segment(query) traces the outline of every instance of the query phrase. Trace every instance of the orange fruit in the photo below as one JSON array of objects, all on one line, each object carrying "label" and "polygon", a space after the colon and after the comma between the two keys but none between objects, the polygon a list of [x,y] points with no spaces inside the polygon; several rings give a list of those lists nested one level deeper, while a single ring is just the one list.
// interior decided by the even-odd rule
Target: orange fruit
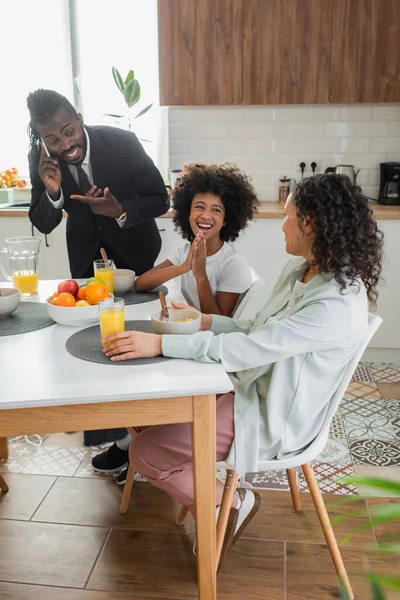
[{"label": "orange fruit", "polygon": [[56,305],[58,305],[58,301],[57,297],[53,297],[55,298],[51,298],[49,301],[50,304],[58,306]]},{"label": "orange fruit", "polygon": [[59,292],[54,292],[50,298],[50,300],[57,298],[59,294],[57,293]]},{"label": "orange fruit", "polygon": [[73,295],[67,292],[62,292],[64,293],[59,294],[57,298],[57,304],[58,306],[69,307],[74,307],[75,305],[75,299]]},{"label": "orange fruit", "polygon": [[85,300],[85,294],[86,286],[81,286],[78,291],[77,296],[76,296],[78,300]]},{"label": "orange fruit", "polygon": [[103,283],[97,282],[92,282],[86,286],[85,293],[85,299],[92,305],[97,305],[99,301],[108,297],[109,293],[107,287]]}]

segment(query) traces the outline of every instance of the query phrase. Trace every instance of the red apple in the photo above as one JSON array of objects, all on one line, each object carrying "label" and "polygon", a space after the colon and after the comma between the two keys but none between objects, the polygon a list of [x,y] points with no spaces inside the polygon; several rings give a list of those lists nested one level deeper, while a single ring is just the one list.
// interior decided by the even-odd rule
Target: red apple
[{"label": "red apple", "polygon": [[57,289],[59,294],[66,292],[72,294],[75,298],[77,294],[79,289],[79,284],[74,280],[65,280],[60,283],[59,284]]}]

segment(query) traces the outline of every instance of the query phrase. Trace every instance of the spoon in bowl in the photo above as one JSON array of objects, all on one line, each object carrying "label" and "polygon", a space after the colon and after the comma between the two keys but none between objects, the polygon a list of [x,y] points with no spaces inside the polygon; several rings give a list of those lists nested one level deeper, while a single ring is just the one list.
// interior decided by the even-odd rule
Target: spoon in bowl
[{"label": "spoon in bowl", "polygon": [[169,320],[169,314],[168,310],[165,296],[164,292],[160,291],[159,294],[160,301],[162,310],[162,317],[165,322],[168,322]]}]

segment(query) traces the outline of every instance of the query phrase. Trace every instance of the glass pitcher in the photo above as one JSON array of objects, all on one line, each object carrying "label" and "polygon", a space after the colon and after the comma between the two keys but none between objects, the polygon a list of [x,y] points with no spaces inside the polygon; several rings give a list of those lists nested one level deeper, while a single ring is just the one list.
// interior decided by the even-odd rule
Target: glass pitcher
[{"label": "glass pitcher", "polygon": [[38,267],[39,247],[42,240],[38,237],[25,236],[21,237],[14,237],[6,239],[6,247],[1,252],[1,259],[0,264],[1,270],[8,281],[13,281],[14,287],[18,289],[22,295],[30,295],[37,292],[38,280]]}]

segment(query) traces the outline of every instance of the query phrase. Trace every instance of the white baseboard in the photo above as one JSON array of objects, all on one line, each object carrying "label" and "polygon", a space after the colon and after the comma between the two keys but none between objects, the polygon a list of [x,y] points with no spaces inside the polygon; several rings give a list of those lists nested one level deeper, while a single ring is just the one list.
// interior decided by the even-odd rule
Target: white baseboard
[{"label": "white baseboard", "polygon": [[362,360],[364,362],[387,362],[396,363],[400,364],[400,349],[382,348],[367,348],[363,355]]}]

